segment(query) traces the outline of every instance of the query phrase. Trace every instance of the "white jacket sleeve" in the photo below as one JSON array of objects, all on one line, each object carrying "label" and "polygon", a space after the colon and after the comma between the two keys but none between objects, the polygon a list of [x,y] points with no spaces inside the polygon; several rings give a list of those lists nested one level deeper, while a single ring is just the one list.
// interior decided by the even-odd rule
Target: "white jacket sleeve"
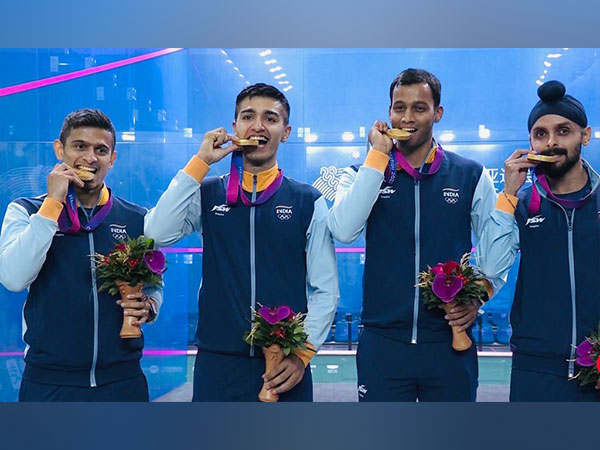
[{"label": "white jacket sleeve", "polygon": [[349,243],[357,239],[364,228],[373,206],[377,200],[380,192],[380,188],[384,177],[382,172],[374,168],[362,165],[357,172],[351,168],[345,169],[338,186],[334,203],[328,215],[328,225],[333,236],[341,242]]},{"label": "white jacket sleeve", "polygon": [[333,239],[327,225],[327,217],[328,209],[324,197],[319,197],[315,202],[313,216],[307,232],[307,277],[308,311],[305,321],[305,325],[308,335],[308,341],[318,350],[326,338],[333,321],[339,297],[339,286],[334,244]]},{"label": "white jacket sleeve", "polygon": [[17,203],[11,202],[8,207],[4,219],[0,239],[0,282],[9,290],[16,292],[28,288],[36,278],[44,263],[58,226],[57,222],[36,213],[30,216],[27,210]]},{"label": "white jacket sleeve", "polygon": [[156,206],[145,215],[144,235],[155,240],[157,246],[167,246],[172,245],[193,232],[201,232],[201,207],[200,184],[192,177],[181,169],[173,179],[166,190],[161,196]]},{"label": "white jacket sleeve", "polygon": [[492,181],[486,169],[484,169],[474,195],[471,215],[472,227],[477,240],[475,258],[478,266],[482,273],[491,283],[496,294],[505,283],[508,272],[515,260],[518,247],[518,229],[513,215],[499,210],[495,208],[498,198]]}]

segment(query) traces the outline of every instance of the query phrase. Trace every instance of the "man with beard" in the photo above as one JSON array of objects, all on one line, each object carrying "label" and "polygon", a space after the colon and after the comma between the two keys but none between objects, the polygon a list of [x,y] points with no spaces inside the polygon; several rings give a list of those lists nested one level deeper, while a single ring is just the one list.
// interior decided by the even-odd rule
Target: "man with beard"
[{"label": "man with beard", "polygon": [[[589,144],[591,132],[583,105],[573,97],[567,94],[564,85],[557,81],[549,81],[538,88],[539,100],[529,115],[528,126],[531,150],[517,150],[505,161],[505,186],[481,238],[480,247],[488,256],[485,271],[500,276],[509,270],[520,248],[521,259],[514,303],[511,312],[512,335],[511,346],[513,352],[510,401],[600,401],[600,384],[581,387],[577,380],[568,380],[577,374],[576,347],[593,330],[597,329],[600,318],[600,304],[597,287],[600,274],[598,255],[600,247],[599,197],[597,193],[600,177],[581,156],[581,146]],[[555,157],[555,162],[534,162],[527,159],[528,153]],[[526,179],[528,170],[533,168],[533,185],[519,191]]]},{"label": "man with beard", "polygon": [[[201,232],[203,243],[203,260],[196,342],[198,349],[194,370],[193,401],[256,401],[264,379],[268,389],[283,401],[312,401],[312,382],[309,361],[326,338],[332,322],[339,295],[337,272],[333,240],[327,226],[327,206],[324,197],[312,186],[284,177],[276,162],[279,145],[288,139],[291,129],[289,122],[290,107],[286,97],[275,87],[259,83],[246,87],[236,98],[232,137],[223,127],[207,132],[197,153],[174,178],[146,219],[145,233],[162,245],[171,245],[190,233]],[[294,351],[270,372],[265,373],[265,361],[260,349],[246,344],[242,338],[248,330],[258,303],[272,307],[286,304],[296,312],[308,312],[304,323],[308,333],[308,349]],[[211,166],[233,152],[231,171],[228,176],[204,178]],[[242,140],[256,141],[242,150]],[[235,145],[224,145],[231,140]]]},{"label": "man with beard", "polygon": [[[407,69],[391,83],[389,117],[392,127],[404,131],[409,139],[395,142],[384,134],[388,129],[386,122],[376,121],[369,133],[370,150],[363,165],[347,169],[340,181],[328,222],[334,236],[344,242],[352,242],[366,227],[366,259],[364,273],[362,322],[364,326],[357,352],[358,387],[359,401],[472,401],[476,398],[478,370],[475,346],[461,352],[451,349],[451,324],[470,334],[470,327],[477,316],[480,302],[466,306],[455,306],[446,317],[441,309],[430,310],[423,304],[421,290],[416,286],[419,272],[438,263],[450,260],[457,261],[472,248],[472,232],[478,236],[496,201],[496,194],[491,180],[482,165],[445,150],[433,139],[433,125],[442,119],[443,109],[440,105],[441,87],[439,80],[429,72],[418,69]],[[487,283],[488,295],[492,294],[492,287]]]}]

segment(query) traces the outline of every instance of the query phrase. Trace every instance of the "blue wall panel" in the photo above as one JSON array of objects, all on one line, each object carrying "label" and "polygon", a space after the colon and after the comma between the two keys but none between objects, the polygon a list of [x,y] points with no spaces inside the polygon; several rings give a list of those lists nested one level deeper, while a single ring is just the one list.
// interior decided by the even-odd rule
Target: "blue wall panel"
[{"label": "blue wall panel", "polygon": [[[272,49],[269,55],[261,56],[262,49],[189,49],[92,75],[0,98],[0,219],[12,198],[44,194],[47,175],[56,162],[51,148],[65,115],[76,108],[93,107],[104,110],[114,121],[117,132],[117,163],[107,180],[117,194],[146,207],[152,207],[175,174],[196,151],[204,133],[221,125],[231,130],[236,94],[249,83],[268,82],[285,90],[291,105],[292,137],[280,148],[279,163],[288,176],[311,183],[321,176],[332,181],[343,166],[361,163],[366,155],[366,134],[376,119],[387,120],[390,82],[405,67],[421,67],[432,71],[441,80],[444,117],[434,130],[436,137],[451,131],[455,139],[442,143],[447,149],[482,162],[489,169],[498,190],[503,188],[503,161],[517,148],[527,147],[526,118],[536,99],[536,79],[560,79],[586,106],[594,138],[583,154],[593,165],[600,168],[599,139],[594,133],[600,131],[600,58],[596,49]],[[197,313],[197,293],[200,281],[201,253],[185,253],[168,253],[170,264],[166,277],[165,302],[158,324],[146,327],[147,347],[150,351],[185,350],[193,335]],[[0,88],[95,67],[149,53],[157,49],[0,49]],[[21,314],[25,293],[10,293],[0,286],[0,355],[0,400],[15,400],[23,362],[15,353],[22,351]],[[340,311],[360,312],[364,258],[362,237],[352,244],[336,244],[346,251],[337,255],[341,287]],[[185,381],[185,357],[155,355],[144,358],[144,369],[150,378],[153,399]],[[181,249],[202,247],[200,236],[190,236],[176,245]],[[229,159],[216,164],[210,172],[217,175],[229,171]],[[500,295],[497,310],[508,311],[512,295]],[[479,137],[480,126],[490,130],[489,138]],[[342,139],[343,132],[352,133],[351,141]]]}]

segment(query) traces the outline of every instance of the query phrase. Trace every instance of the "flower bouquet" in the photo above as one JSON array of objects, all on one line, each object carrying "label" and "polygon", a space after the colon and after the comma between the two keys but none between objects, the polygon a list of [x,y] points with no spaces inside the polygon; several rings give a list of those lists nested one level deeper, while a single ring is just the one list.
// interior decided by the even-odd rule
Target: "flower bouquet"
[{"label": "flower bouquet", "polygon": [[[165,258],[162,252],[154,249],[154,240],[141,236],[136,239],[128,238],[127,242],[120,241],[107,256],[96,252],[94,256],[97,276],[104,281],[99,288],[100,291],[107,290],[110,295],[120,294],[123,301],[127,301],[127,295],[141,292],[144,285],[158,287],[162,286],[162,277],[165,270]],[[136,338],[141,336],[140,327],[131,323],[136,319],[129,315],[125,315],[123,325],[120,334],[120,338]],[[125,308],[124,313],[129,311]]]},{"label": "flower bouquet", "polygon": [[580,371],[574,378],[579,379],[581,387],[582,386],[592,383],[600,384],[600,323],[597,332],[592,331],[589,337],[586,337],[577,347],[577,353],[576,364],[582,367]]},{"label": "flower bouquet", "polygon": [[[306,349],[307,334],[304,327],[305,314],[301,313],[295,314],[289,306],[267,307],[259,304],[260,309],[255,312],[251,330],[244,334],[245,343],[261,347],[265,358],[267,373],[277,366],[287,356],[295,349]],[[278,402],[278,395],[270,393],[263,385],[258,397],[262,402]]]},{"label": "flower bouquet", "polygon": [[[480,300],[486,296],[486,290],[481,281],[483,279],[473,266],[469,265],[469,253],[465,253],[458,264],[455,260],[444,263],[440,263],[419,274],[419,282],[417,286],[423,289],[423,300],[429,309],[441,306],[447,313],[457,304],[468,305]],[[452,326],[453,339],[452,346],[454,350],[460,351],[467,350],[473,344],[467,334],[463,331],[458,331],[459,326]]]}]

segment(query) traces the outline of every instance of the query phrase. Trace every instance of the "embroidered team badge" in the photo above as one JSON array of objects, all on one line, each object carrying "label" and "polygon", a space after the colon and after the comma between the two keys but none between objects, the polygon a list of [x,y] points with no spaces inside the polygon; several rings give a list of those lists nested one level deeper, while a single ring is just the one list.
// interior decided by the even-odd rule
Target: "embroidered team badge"
[{"label": "embroidered team badge", "polygon": [[285,221],[291,219],[293,212],[293,206],[279,205],[275,207],[275,213],[278,219]]},{"label": "embroidered team badge", "polygon": [[113,237],[117,240],[126,240],[127,238],[126,225],[116,224],[110,224],[110,230]]},{"label": "embroidered team badge", "polygon": [[444,200],[449,204],[454,204],[458,203],[460,197],[459,193],[459,189],[451,188],[443,188],[442,191]]}]

